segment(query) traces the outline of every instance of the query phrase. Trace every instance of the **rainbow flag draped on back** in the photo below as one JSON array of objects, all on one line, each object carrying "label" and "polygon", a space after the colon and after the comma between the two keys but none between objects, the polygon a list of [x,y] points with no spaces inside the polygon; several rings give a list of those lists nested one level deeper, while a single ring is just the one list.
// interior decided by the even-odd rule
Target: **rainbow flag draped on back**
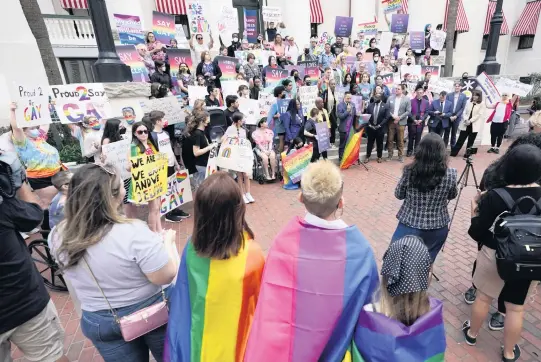
[{"label": "rainbow flag draped on back", "polygon": [[302,219],[296,217],[278,234],[271,247],[266,262],[259,299],[247,346],[245,358],[245,362],[277,362],[341,361],[352,340],[355,325],[362,307],[372,295],[378,284],[378,274],[373,252],[368,242],[355,225],[342,229],[324,229],[308,224]]},{"label": "rainbow flag draped on back", "polygon": [[260,246],[245,235],[245,248],[236,256],[226,260],[218,260],[200,257],[196,253],[190,241],[184,250],[176,284],[171,292],[169,320],[165,344],[164,362],[213,362],[220,361],[237,362],[243,360],[248,335],[257,302],[264,263],[264,257]]},{"label": "rainbow flag draped on back", "polygon": [[355,132],[355,128],[353,124],[353,118],[349,118],[345,128],[348,130],[348,135],[341,162],[340,163],[340,169],[347,169],[356,162],[359,158],[360,145],[364,131],[364,128],[359,131],[361,132]]},{"label": "rainbow flag draped on back", "polygon": [[363,310],[360,315],[356,328],[351,350],[346,355],[344,362],[443,362],[446,345],[446,341],[443,317],[443,306],[440,300],[430,298],[431,310],[421,317],[411,326],[407,327],[398,321],[387,317],[380,313]]}]

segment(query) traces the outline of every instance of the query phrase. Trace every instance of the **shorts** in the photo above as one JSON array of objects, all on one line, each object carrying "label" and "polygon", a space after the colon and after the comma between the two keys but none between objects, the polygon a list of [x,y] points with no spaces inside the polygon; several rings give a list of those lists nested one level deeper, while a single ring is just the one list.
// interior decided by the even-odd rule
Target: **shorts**
[{"label": "shorts", "polygon": [[31,187],[34,191],[46,188],[52,186],[53,186],[52,181],[52,176],[48,177],[40,178],[28,178],[28,181]]},{"label": "shorts", "polygon": [[0,362],[11,362],[11,343],[15,344],[29,361],[52,362],[56,361],[63,356],[64,331],[61,324],[54,304],[51,299],[42,312],[27,322],[11,330],[0,335]]},{"label": "shorts", "polygon": [[537,283],[530,280],[522,280],[507,282],[501,279],[498,273],[495,254],[495,250],[483,246],[479,252],[476,260],[477,264],[473,278],[473,282],[479,291],[493,299],[500,297],[506,302],[523,306],[529,293],[535,290]]}]

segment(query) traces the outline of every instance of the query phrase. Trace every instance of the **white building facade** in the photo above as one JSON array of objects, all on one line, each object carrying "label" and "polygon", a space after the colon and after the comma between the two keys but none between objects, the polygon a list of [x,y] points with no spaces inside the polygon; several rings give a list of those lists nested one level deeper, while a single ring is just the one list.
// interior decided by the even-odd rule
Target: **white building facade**
[{"label": "white building facade", "polygon": [[[356,33],[357,24],[370,22],[377,17],[380,31],[389,31],[380,0],[200,0],[211,10],[206,14],[213,31],[215,46],[213,50],[217,51],[220,45],[217,26],[222,5],[231,5],[239,11],[239,30],[243,30],[243,9],[260,9],[264,5],[281,7],[285,26],[285,35],[294,35],[299,46],[308,44],[312,29],[320,35],[325,32],[334,33],[335,16],[352,16],[354,20],[353,32]],[[91,66],[98,56],[94,32],[88,12],[86,0],[37,0],[47,26],[52,45],[65,83],[93,82]],[[504,0],[503,7],[505,25],[499,40],[497,59],[502,66],[501,73],[524,76],[541,70],[541,35],[535,35],[539,25],[539,14],[541,10],[541,0]],[[4,51],[4,56],[0,58],[0,82],[8,82],[47,83],[40,55],[34,38],[23,14],[19,1],[11,0],[5,2],[0,15],[0,45]],[[457,35],[453,73],[456,77],[464,72],[475,74],[477,66],[484,58],[483,39],[487,22],[487,13],[491,5],[488,0],[460,0],[461,32]],[[144,30],[152,30],[152,11],[156,10],[176,15],[176,22],[187,27],[186,6],[189,0],[106,0],[111,26],[115,34],[114,13],[140,16]],[[401,0],[409,15],[409,31],[422,31],[426,24],[444,24],[447,0]],[[257,27],[263,30],[260,16]],[[223,39],[223,43],[229,44],[231,39]]]}]

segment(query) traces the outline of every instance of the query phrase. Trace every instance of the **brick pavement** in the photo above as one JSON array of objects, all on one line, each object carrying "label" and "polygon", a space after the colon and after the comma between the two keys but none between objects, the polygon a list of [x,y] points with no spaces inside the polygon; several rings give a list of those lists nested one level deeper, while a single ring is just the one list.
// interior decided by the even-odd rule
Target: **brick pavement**
[{"label": "brick pavement", "polygon": [[[500,343],[503,338],[503,332],[491,332],[486,324],[478,339],[477,347],[467,346],[463,341],[460,326],[465,319],[469,318],[471,307],[464,303],[462,294],[470,285],[471,266],[476,254],[476,244],[467,234],[470,217],[470,202],[475,192],[474,187],[467,187],[463,192],[446,246],[435,263],[434,272],[440,281],[433,280],[430,289],[430,294],[443,300],[447,339],[446,361],[500,361]],[[348,223],[355,223],[368,239],[374,249],[379,266],[397,223],[395,215],[401,203],[394,198],[394,188],[401,173],[402,164],[394,162],[378,164],[374,162],[369,164],[369,173],[360,167],[356,166],[344,172],[345,183],[344,194],[346,203],[343,218]],[[267,250],[278,231],[294,215],[303,215],[304,209],[297,199],[298,192],[283,190],[278,184],[260,185],[253,183],[253,194],[257,202],[248,206],[247,219],[255,233],[257,241]],[[78,317],[68,294],[50,292],[58,311],[62,324],[66,330],[65,349],[70,361],[89,362],[103,361],[92,345],[82,334]],[[522,361],[541,361],[541,302],[538,296],[527,304],[521,343],[523,353]],[[173,227],[177,232],[177,240],[179,251],[184,246],[193,225],[192,218],[179,224],[167,224],[166,227]],[[475,156],[474,166],[479,180],[486,166],[497,157],[486,153],[486,148],[480,148],[479,155]],[[461,158],[453,158],[450,165],[458,168],[460,173],[466,164]],[[17,362],[23,361],[20,351],[14,350],[13,355]],[[541,292],[541,287],[537,287],[537,293]]]}]

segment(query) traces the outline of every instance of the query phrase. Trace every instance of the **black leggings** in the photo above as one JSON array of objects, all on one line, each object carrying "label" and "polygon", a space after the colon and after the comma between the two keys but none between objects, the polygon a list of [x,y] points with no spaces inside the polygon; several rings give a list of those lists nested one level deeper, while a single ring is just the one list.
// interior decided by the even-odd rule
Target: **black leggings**
[{"label": "black leggings", "polygon": [[491,134],[491,146],[494,147],[500,147],[505,133],[507,128],[508,122],[499,123],[495,123],[493,122],[492,121],[490,130]]}]

